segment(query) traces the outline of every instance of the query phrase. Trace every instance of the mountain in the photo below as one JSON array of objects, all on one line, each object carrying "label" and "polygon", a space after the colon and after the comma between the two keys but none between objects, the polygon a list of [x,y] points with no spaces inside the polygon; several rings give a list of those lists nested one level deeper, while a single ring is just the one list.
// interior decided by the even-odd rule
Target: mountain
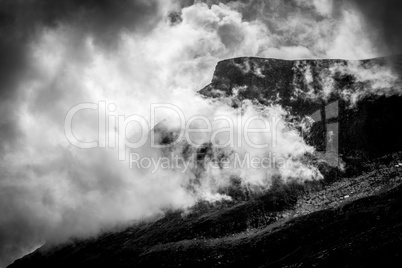
[{"label": "mountain", "polygon": [[327,134],[331,131],[337,133],[339,142],[336,149],[346,165],[343,171],[337,167],[327,168],[324,180],[311,182],[285,184],[275,178],[271,188],[263,194],[239,199],[235,202],[222,202],[213,204],[200,202],[190,212],[168,211],[165,216],[108,231],[96,237],[85,239],[73,239],[61,245],[48,244],[8,266],[13,268],[24,267],[211,267],[219,266],[276,267],[346,267],[389,266],[402,263],[402,212],[400,208],[402,202],[402,137],[399,133],[402,98],[399,93],[402,56],[359,61],[333,60],[310,60],[288,61],[275,59],[241,58],[226,60],[218,63],[211,83],[198,93],[206,98],[240,108],[243,100],[250,100],[265,105],[280,105],[288,110],[290,116],[298,120],[310,115],[315,120],[305,138],[319,150],[325,151],[332,141]]},{"label": "mountain", "polygon": [[[240,102],[246,99],[255,100],[264,105],[278,104],[286,108],[294,115],[303,116],[310,115],[317,121],[313,127],[316,136],[312,144],[319,149],[325,150],[327,126],[335,123],[339,129],[339,153],[348,156],[357,151],[377,155],[402,150],[402,136],[398,134],[399,130],[400,115],[402,111],[402,88],[399,74],[402,74],[402,54],[392,57],[358,61],[334,60],[299,60],[295,61],[275,59],[253,58],[238,58],[221,61],[217,66],[211,83],[198,92],[203,96],[214,99],[229,98],[232,106],[238,106]],[[382,80],[389,81],[390,85],[373,85]],[[374,94],[366,93],[368,87]],[[389,71],[395,72],[395,78]]]}]

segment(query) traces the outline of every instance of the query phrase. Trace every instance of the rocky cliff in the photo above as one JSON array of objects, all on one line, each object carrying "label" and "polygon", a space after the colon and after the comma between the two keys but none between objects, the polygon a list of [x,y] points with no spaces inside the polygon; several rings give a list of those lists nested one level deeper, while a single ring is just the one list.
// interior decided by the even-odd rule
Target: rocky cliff
[{"label": "rocky cliff", "polygon": [[315,120],[310,137],[310,141],[318,150],[325,150],[327,145],[327,134],[331,129],[338,133],[338,148],[340,153],[346,156],[353,154],[357,151],[377,155],[388,153],[402,149],[402,137],[399,133],[402,110],[401,64],[402,56],[357,61],[335,60],[298,60],[294,61],[275,59],[251,58],[236,58],[219,62],[217,66],[211,83],[198,92],[208,98],[229,100],[231,105],[236,107],[245,99],[253,100],[265,105],[273,105],[278,104],[287,109],[290,113],[301,117],[310,116]]}]

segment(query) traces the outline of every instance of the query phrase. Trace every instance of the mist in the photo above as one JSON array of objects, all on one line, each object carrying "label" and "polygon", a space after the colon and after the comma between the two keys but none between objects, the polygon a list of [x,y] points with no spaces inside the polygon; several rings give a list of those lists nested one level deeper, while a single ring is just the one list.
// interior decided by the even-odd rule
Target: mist
[{"label": "mist", "polygon": [[[0,214],[0,266],[4,266],[45,243],[60,243],[72,237],[87,237],[112,227],[162,215],[168,209],[187,209],[200,200],[214,201],[229,198],[219,193],[219,188],[225,186],[233,175],[240,176],[243,184],[261,189],[269,189],[271,176],[281,175],[288,179],[313,180],[322,178],[317,170],[302,161],[302,156],[315,150],[305,144],[296,129],[286,122],[287,113],[281,106],[263,107],[250,103],[243,103],[243,122],[254,116],[263,116],[255,127],[266,125],[273,116],[280,119],[278,143],[274,153],[291,160],[287,169],[270,169],[268,174],[252,169],[204,169],[201,174],[196,170],[159,170],[154,173],[129,166],[129,153],[135,152],[155,158],[165,155],[163,151],[150,149],[146,146],[126,153],[126,161],[119,161],[117,148],[80,149],[72,145],[66,138],[64,126],[67,112],[78,103],[115,104],[116,110],[107,115],[139,115],[147,119],[151,117],[150,104],[169,103],[180,109],[187,119],[198,115],[211,119],[224,115],[236,122],[237,110],[226,105],[201,98],[195,93],[210,82],[217,62],[231,57],[252,56],[291,59],[318,58],[341,58],[356,59],[376,57],[396,52],[399,40],[390,38],[389,27],[396,19],[390,19],[383,23],[383,12],[372,21],[368,20],[376,5],[360,6],[361,2],[345,3],[338,1],[205,1],[115,1],[0,1],[0,97]],[[74,131],[78,139],[89,142],[98,139],[98,113],[86,110],[74,119]],[[266,151],[243,146],[224,152],[230,157],[235,153],[263,157]],[[161,113],[155,123],[166,120],[168,129],[175,129],[175,115]],[[201,178],[195,189],[188,191],[197,173]],[[273,137],[260,134],[255,136],[255,140],[264,141]],[[135,137],[138,130],[132,126],[128,130],[129,136]],[[221,128],[222,121],[214,123],[212,130]],[[205,144],[210,137],[202,136],[197,140]],[[223,143],[228,139],[224,134],[216,138]],[[388,40],[385,48],[379,40]],[[182,155],[181,149],[175,149],[175,154]]]}]

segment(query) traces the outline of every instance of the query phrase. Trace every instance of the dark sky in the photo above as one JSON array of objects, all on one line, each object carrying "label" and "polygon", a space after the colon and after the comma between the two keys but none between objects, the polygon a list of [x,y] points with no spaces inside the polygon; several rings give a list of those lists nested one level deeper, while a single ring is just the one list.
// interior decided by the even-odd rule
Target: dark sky
[{"label": "dark sky", "polygon": [[129,32],[143,33],[154,27],[161,18],[159,11],[159,2],[155,0],[124,0],[120,1],[106,0],[62,0],[58,1],[44,0],[23,1],[19,0],[0,0],[0,7],[0,125],[0,156],[3,152],[4,145],[8,147],[19,134],[14,123],[14,111],[12,105],[18,94],[17,90],[19,79],[27,70],[28,66],[36,63],[28,61],[28,45],[32,43],[45,31],[49,29],[54,29],[63,25],[71,25],[77,29],[76,39],[77,47],[85,36],[91,36],[96,44],[108,50],[118,45],[120,33]]},{"label": "dark sky", "polygon": [[352,0],[351,3],[356,6],[362,13],[370,27],[374,31],[379,31],[379,39],[373,40],[378,46],[387,48],[394,53],[400,53],[402,44],[402,18],[401,14],[402,8],[402,1],[396,0]]},{"label": "dark sky", "polygon": [[[62,0],[58,1],[44,0],[25,1],[15,0],[0,0],[0,80],[2,84],[0,95],[2,99],[13,97],[13,87],[12,82],[16,80],[15,74],[24,70],[26,45],[36,39],[37,34],[47,28],[57,27],[64,23],[73,23],[85,34],[92,35],[98,44],[108,47],[116,45],[119,34],[123,31],[135,31],[146,32],[150,29],[161,19],[158,10],[158,1],[154,0],[145,1],[141,0],[132,1],[128,0],[117,1],[107,0]],[[379,37],[375,41],[378,46],[390,49],[393,53],[400,50],[401,45],[402,17],[400,13],[402,6],[402,2],[397,0],[386,0],[382,1],[370,0],[336,0],[336,6],[349,5],[354,5],[360,10],[371,27],[372,31],[379,31]],[[244,0],[242,2],[252,4],[243,10],[243,17],[250,20],[255,18],[260,1]],[[182,5],[187,6],[200,1],[188,0],[182,0]],[[220,2],[228,3],[233,1],[206,0],[210,4],[215,4]],[[294,5],[293,1],[287,0],[285,5]],[[264,1],[269,3],[274,1]]]},{"label": "dark sky", "polygon": [[[334,13],[341,11],[339,10],[355,9],[359,10],[367,23],[372,32],[376,32],[376,39],[372,40],[381,49],[390,51],[390,53],[400,53],[402,42],[402,18],[401,14],[402,8],[402,1],[396,0],[333,0],[334,5],[333,10]],[[256,18],[261,10],[261,7],[268,9],[267,11],[273,6],[283,8],[282,13],[286,14],[288,8],[290,9],[296,6],[298,1],[287,0],[281,1],[281,5],[273,4],[279,1],[245,0],[236,1],[226,0],[183,0],[181,1],[183,7],[191,5],[198,2],[204,2],[210,5],[214,4],[239,2],[245,4],[246,6],[242,11],[244,19],[252,20]],[[301,12],[309,12],[309,10],[301,8]],[[304,2],[313,2],[312,0],[308,0]],[[277,8],[274,12],[278,12]]]},{"label": "dark sky", "polygon": [[15,80],[14,73],[22,71],[25,64],[25,54],[27,43],[34,41],[38,34],[45,29],[59,27],[62,23],[73,24],[85,34],[93,36],[96,42],[103,46],[111,46],[115,45],[117,38],[122,31],[146,31],[154,26],[159,21],[158,6],[158,1],[153,0],[145,1],[140,0],[136,1],[128,0],[117,1],[107,0],[62,0],[58,1],[44,0],[25,1],[15,0],[1,0],[0,5],[0,80],[2,83],[1,98],[13,97],[12,90],[13,86],[8,84]]},{"label": "dark sky", "polygon": [[[118,46],[119,36],[122,32],[129,32],[141,34],[148,31],[160,20],[159,7],[159,2],[155,0],[56,0],[35,0],[31,1],[15,0],[0,0],[0,161],[17,147],[26,145],[18,143],[18,138],[28,133],[22,133],[17,123],[17,108],[21,92],[18,88],[22,76],[26,76],[35,64],[29,57],[29,45],[35,42],[44,31],[67,25],[73,26],[79,32],[75,35],[77,46],[87,36],[92,36],[95,44],[101,47],[106,51]],[[24,198],[28,201],[31,197],[28,191],[14,187],[0,186],[0,268],[27,252],[32,246],[31,242],[38,238],[37,234],[47,232],[46,227],[42,227],[35,211],[25,211],[20,208]],[[18,178],[13,178],[6,170],[0,170],[0,182]]]}]

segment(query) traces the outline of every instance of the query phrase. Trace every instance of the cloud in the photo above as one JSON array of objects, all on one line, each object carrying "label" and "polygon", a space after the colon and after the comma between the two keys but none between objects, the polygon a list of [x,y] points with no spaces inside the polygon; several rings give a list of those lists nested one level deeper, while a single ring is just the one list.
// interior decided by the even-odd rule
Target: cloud
[{"label": "cloud", "polygon": [[329,16],[333,13],[334,5],[334,1],[332,0],[315,0],[311,1],[303,0],[296,0],[295,2],[299,4],[301,6],[308,8],[314,8],[317,13],[323,16]]},{"label": "cloud", "polygon": [[[0,171],[0,265],[4,265],[47,241],[62,241],[73,235],[92,235],[105,228],[161,214],[167,208],[188,208],[200,197],[216,198],[219,173],[206,172],[197,192],[189,192],[187,188],[194,176],[174,171],[151,173],[142,170],[130,169],[127,162],[119,161],[116,149],[83,150],[73,147],[66,139],[64,131],[65,116],[74,105],[85,102],[97,103],[103,100],[116,105],[117,109],[112,115],[126,115],[137,114],[149,119],[151,103],[170,103],[179,107],[187,117],[200,114],[210,117],[221,114],[233,116],[234,109],[200,98],[194,93],[210,82],[216,63],[220,60],[233,57],[246,56],[288,58],[365,57],[376,56],[378,52],[371,44],[371,37],[364,35],[364,22],[356,10],[338,10],[337,6],[329,6],[330,1],[315,1],[310,5],[303,1],[233,1],[182,2],[133,0],[129,1],[20,1],[2,0],[0,4],[0,80],[1,84],[0,101]],[[298,173],[306,177],[313,176],[313,170],[296,159],[309,150],[291,126],[283,124],[278,155],[295,156],[286,176]],[[92,111],[86,111],[75,118],[74,130],[78,137],[90,141],[98,137],[97,114]],[[269,186],[269,177],[251,170],[235,171],[246,183]],[[279,107],[260,108],[249,104],[245,114],[249,116],[263,113],[283,115],[284,111]],[[138,152],[146,156],[159,157],[163,153],[143,147]],[[251,148],[237,148],[236,151],[248,152],[255,156],[263,155]],[[158,114],[158,120],[167,119],[174,121],[174,115]],[[224,178],[229,179],[232,174],[224,173]],[[131,134],[136,134],[131,127]]]},{"label": "cloud", "polygon": [[[14,123],[16,115],[13,103],[18,98],[20,78],[32,71],[29,65],[34,64],[30,60],[30,47],[45,31],[53,29],[61,29],[66,25],[72,25],[76,32],[74,39],[69,41],[71,46],[79,46],[85,36],[91,36],[98,45],[106,47],[115,46],[119,41],[119,36],[124,32],[144,32],[151,28],[160,20],[162,5],[157,1],[121,1],[117,2],[104,0],[100,1],[60,1],[56,2],[43,0],[29,1],[19,1],[5,0],[0,2],[0,76],[1,86],[0,91],[1,109],[0,129],[4,129],[1,134],[3,138],[0,143],[0,148],[7,146],[20,134]],[[76,57],[82,56],[77,53]]]},{"label": "cloud", "polygon": [[372,39],[376,46],[390,53],[401,53],[402,35],[402,19],[400,15],[400,11],[402,7],[402,2],[395,0],[376,1],[372,0],[366,1],[358,0],[351,0],[346,2],[353,8],[357,8],[361,13],[369,26],[370,31],[375,32],[377,37]]},{"label": "cloud", "polygon": [[[85,40],[91,38],[96,45],[107,51],[116,48],[123,33],[142,34],[156,25],[161,18],[163,5],[157,1],[80,1],[0,1],[0,108],[0,155],[2,160],[0,182],[1,216],[0,225],[0,267],[29,251],[57,233],[62,237],[71,232],[80,233],[79,227],[85,230],[97,230],[99,226],[88,227],[89,223],[94,224],[102,221],[102,213],[96,215],[96,207],[92,206],[85,207],[84,192],[95,189],[91,202],[100,201],[100,196],[105,199],[106,189],[101,186],[115,186],[109,189],[117,192],[124,183],[117,175],[114,184],[107,184],[106,177],[115,175],[113,170],[104,170],[101,175],[98,171],[99,167],[92,166],[85,162],[81,167],[69,149],[59,143],[61,139],[53,123],[61,123],[63,116],[61,112],[62,100],[80,101],[84,94],[80,95],[79,74],[64,68],[67,59],[71,65],[88,62],[88,52],[85,48]],[[92,169],[92,175],[97,177],[91,185],[74,185],[74,180],[90,175]],[[55,51],[48,47],[43,47],[49,51],[40,51],[41,43],[52,45],[60,45],[61,49]],[[78,199],[82,204],[72,202],[77,193],[82,193]],[[54,32],[59,32],[58,37],[51,36]],[[67,76],[72,82],[62,79]],[[114,207],[109,207],[109,211],[114,211]]]}]

